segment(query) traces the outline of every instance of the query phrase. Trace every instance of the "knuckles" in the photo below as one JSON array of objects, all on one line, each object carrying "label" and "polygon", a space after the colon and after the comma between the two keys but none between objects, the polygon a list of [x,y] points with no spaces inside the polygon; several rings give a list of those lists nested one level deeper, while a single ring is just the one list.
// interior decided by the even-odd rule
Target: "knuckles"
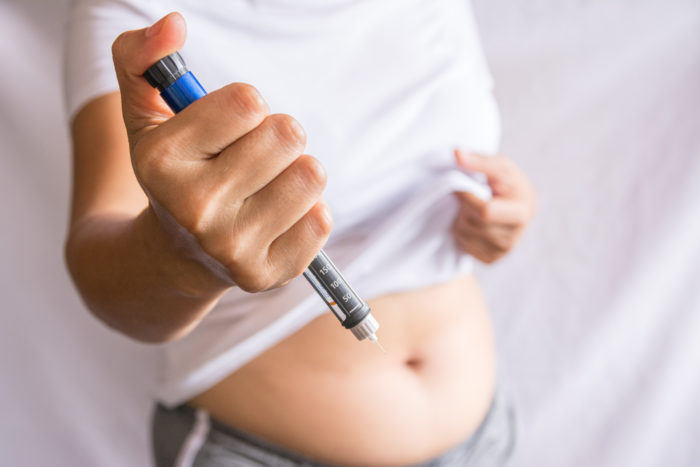
[{"label": "knuckles", "polygon": [[271,288],[275,285],[274,282],[269,281],[256,275],[249,275],[242,277],[234,277],[234,281],[238,287],[246,292],[251,293],[256,293],[261,292],[267,290]]},{"label": "knuckles", "polygon": [[326,173],[320,162],[311,156],[307,155],[302,155],[296,159],[292,166],[293,171],[299,185],[307,189],[318,196],[325,186],[327,178]]},{"label": "knuckles", "polygon": [[[231,262],[228,266],[234,281],[238,287],[246,292],[253,293],[261,292],[269,289],[275,286],[276,282],[271,275],[265,271],[265,268],[261,267],[257,267],[257,264],[247,264],[247,268],[243,269],[239,267],[236,262]],[[254,269],[250,267],[254,265]]]},{"label": "knuckles", "polygon": [[[197,227],[191,226],[195,232],[191,232],[199,238],[201,247],[227,269],[231,278],[237,287],[247,292],[254,293],[263,291],[275,287],[276,281],[273,272],[268,266],[265,255],[267,251],[257,251],[253,249],[250,237],[246,232],[236,232],[233,236],[231,231],[225,232],[217,228],[218,233],[212,232],[211,225],[202,232],[196,232]],[[205,227],[205,223],[200,223],[199,227]]]},{"label": "knuckles", "polygon": [[231,107],[233,107],[233,112],[238,118],[242,118],[247,121],[253,127],[258,125],[269,113],[269,109],[265,101],[260,93],[254,86],[244,83],[234,83],[225,87],[223,94],[225,97],[221,104],[224,112],[232,112]]},{"label": "knuckles", "polygon": [[137,176],[143,183],[148,184],[162,180],[166,175],[171,164],[170,160],[174,149],[169,141],[161,138],[154,137],[153,132],[147,134],[138,141],[133,149],[133,167]]},{"label": "knuckles", "polygon": [[239,119],[243,119],[251,129],[258,127],[269,133],[271,140],[300,152],[306,144],[306,134],[300,124],[292,117],[286,114],[269,114],[269,108],[257,88],[245,83],[234,83],[225,87],[222,94],[226,97],[219,100],[223,111],[234,114]]},{"label": "knuckles", "polygon": [[183,197],[179,206],[177,220],[186,230],[201,241],[205,240],[209,236],[214,224],[219,205],[218,195],[214,189],[206,190],[190,191],[187,197]]},{"label": "knuckles", "polygon": [[330,234],[333,228],[334,223],[329,211],[327,207],[323,207],[321,211],[325,211],[325,215],[323,212],[316,216],[316,232],[321,238],[326,239]]},{"label": "knuckles", "polygon": [[306,135],[300,124],[292,117],[286,114],[273,114],[266,117],[265,124],[273,134],[273,138],[284,145],[292,147],[296,149],[302,150],[306,143]]}]

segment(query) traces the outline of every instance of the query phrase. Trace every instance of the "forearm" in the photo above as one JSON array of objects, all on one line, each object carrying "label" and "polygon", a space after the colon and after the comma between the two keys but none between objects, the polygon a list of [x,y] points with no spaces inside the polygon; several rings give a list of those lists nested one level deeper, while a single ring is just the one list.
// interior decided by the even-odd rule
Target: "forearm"
[{"label": "forearm", "polygon": [[216,272],[216,265],[197,255],[196,249],[187,238],[172,239],[172,235],[167,235],[150,209],[146,209],[136,216],[121,214],[90,214],[78,219],[72,224],[66,244],[66,260],[73,279],[85,303],[94,314],[108,325],[136,339],[149,342],[161,342],[176,338],[184,334],[199,322],[232,284],[223,273]]}]

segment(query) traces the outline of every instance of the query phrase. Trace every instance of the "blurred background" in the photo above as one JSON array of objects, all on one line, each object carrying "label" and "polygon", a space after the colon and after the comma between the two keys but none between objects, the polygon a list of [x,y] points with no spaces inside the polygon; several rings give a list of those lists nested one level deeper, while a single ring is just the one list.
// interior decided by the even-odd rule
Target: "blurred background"
[{"label": "blurred background", "polygon": [[[695,466],[700,453],[700,0],[475,0],[475,8],[503,119],[502,149],[532,177],[539,194],[539,213],[519,247],[503,261],[478,271],[494,316],[503,372],[517,403],[520,431],[514,466]],[[0,466],[149,466],[148,423],[157,357],[156,348],[134,343],[102,327],[83,307],[67,275],[61,254],[67,222],[70,175],[70,149],[62,95],[62,46],[69,1],[3,0],[0,4],[1,57],[0,90],[0,242],[2,317],[0,328]]]}]

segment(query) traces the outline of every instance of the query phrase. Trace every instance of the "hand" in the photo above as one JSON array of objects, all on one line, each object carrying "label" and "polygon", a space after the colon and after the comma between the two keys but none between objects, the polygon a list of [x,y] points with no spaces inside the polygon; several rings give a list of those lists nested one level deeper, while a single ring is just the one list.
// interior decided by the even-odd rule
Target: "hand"
[{"label": "hand", "polygon": [[458,149],[454,151],[457,164],[466,171],[479,172],[486,176],[493,195],[491,200],[485,201],[468,192],[456,192],[460,205],[457,217],[453,225],[453,231],[458,247],[464,252],[470,254],[488,265],[499,259],[512,249],[534,214],[536,203],[536,193],[527,176],[508,158],[501,156],[487,156],[471,153]]},{"label": "hand", "polygon": [[165,241],[169,241],[185,257],[196,258],[199,264],[211,269],[212,283],[223,273],[229,281],[247,291],[259,291],[281,285],[302,272],[327,240],[332,224],[327,206],[321,195],[325,185],[325,172],[318,161],[302,152],[305,146],[305,133],[299,124],[289,115],[271,114],[259,92],[250,85],[237,83],[226,86],[200,99],[175,116],[141,75],[159,59],[181,48],[186,36],[184,18],[172,12],[149,28],[124,33],[113,43],[113,55],[122,98],[122,106],[135,174],[149,199],[149,210]]}]

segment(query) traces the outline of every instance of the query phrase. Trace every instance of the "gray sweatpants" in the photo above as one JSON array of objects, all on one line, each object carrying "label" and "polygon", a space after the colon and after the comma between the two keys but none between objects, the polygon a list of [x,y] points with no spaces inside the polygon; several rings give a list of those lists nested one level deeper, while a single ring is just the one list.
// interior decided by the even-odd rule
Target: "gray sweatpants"
[{"label": "gray sweatpants", "polygon": [[[183,404],[171,410],[159,405],[155,409],[152,424],[153,445],[156,467],[328,467],[330,465],[317,462],[294,453],[252,435],[222,424],[213,419],[204,411]],[[456,447],[420,465],[422,467],[500,467],[505,465],[511,454],[515,443],[515,427],[514,412],[503,390],[498,390],[488,414],[475,433]]]}]

